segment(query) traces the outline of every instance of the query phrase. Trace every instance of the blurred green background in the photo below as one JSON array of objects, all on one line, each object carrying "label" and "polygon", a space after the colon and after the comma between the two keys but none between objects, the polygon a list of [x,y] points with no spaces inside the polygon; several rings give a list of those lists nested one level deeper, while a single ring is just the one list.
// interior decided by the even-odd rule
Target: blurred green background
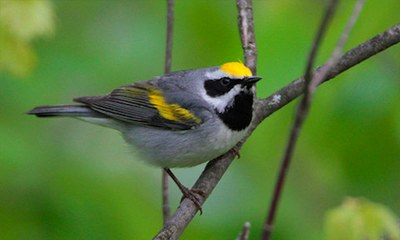
[{"label": "blurred green background", "polygon": [[[102,95],[116,87],[162,74],[165,48],[166,5],[164,1],[108,1],[104,0],[72,1],[51,1],[55,12],[55,30],[52,36],[32,41],[38,64],[29,75],[20,76],[3,71],[0,76],[0,239],[150,239],[162,226],[160,179],[161,170],[140,162],[115,131],[71,119],[40,119],[23,114],[36,105],[70,104],[72,98],[84,95]],[[395,46],[342,74],[318,89],[310,114],[301,133],[278,214],[273,239],[323,239],[323,219],[328,210],[339,205],[346,196],[360,196],[385,205],[400,216],[400,46]],[[195,218],[181,239],[235,239],[245,221],[252,222],[251,239],[258,239],[269,202],[279,163],[293,118],[295,105],[292,103],[264,121],[245,144],[241,152],[241,158],[234,162],[203,208],[204,214]],[[264,78],[258,85],[258,98],[266,97],[302,74],[310,45],[324,8],[324,1],[254,0],[254,8],[257,43],[259,53],[258,74]],[[238,34],[235,1],[176,0],[175,9],[175,25],[172,69],[178,70],[210,66],[243,59]],[[367,1],[347,45],[348,50],[399,22],[398,11],[400,4],[398,0]],[[322,64],[329,55],[352,10],[354,1],[342,1],[320,53],[318,64]],[[181,181],[189,186],[194,183],[205,165],[193,168],[174,170]],[[171,185],[172,209],[176,207],[181,195],[175,186]]]}]

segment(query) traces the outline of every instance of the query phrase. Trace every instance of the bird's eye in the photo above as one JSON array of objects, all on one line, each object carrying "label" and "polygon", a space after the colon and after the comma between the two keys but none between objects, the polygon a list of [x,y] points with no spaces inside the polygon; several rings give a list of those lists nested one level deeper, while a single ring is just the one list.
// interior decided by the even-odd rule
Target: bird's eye
[{"label": "bird's eye", "polygon": [[220,81],[221,85],[224,86],[228,86],[231,82],[232,81],[228,78],[222,78]]}]

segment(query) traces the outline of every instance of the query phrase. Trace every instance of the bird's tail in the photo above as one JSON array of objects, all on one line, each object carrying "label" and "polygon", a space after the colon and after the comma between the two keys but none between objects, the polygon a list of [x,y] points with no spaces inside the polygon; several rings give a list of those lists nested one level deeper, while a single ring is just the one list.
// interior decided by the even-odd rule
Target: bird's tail
[{"label": "bird's tail", "polygon": [[58,106],[42,106],[36,107],[29,111],[28,114],[36,115],[38,117],[52,117],[56,116],[69,117],[79,117],[100,118],[108,118],[105,115],[100,113],[93,110],[87,106],[81,105],[62,105]]}]

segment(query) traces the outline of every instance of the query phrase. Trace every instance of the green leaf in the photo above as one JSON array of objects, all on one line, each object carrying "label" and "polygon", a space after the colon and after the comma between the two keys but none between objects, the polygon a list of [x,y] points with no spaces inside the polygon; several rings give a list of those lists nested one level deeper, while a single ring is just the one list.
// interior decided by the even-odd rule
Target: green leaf
[{"label": "green leaf", "polygon": [[47,0],[7,0],[5,1],[0,1],[0,22],[1,26],[8,30],[11,35],[20,40],[29,41],[38,36],[48,36],[52,34],[54,30],[54,16],[51,3]]},{"label": "green leaf", "polygon": [[54,28],[54,17],[52,4],[47,0],[7,0],[5,1],[0,1],[0,46],[2,47],[2,51],[0,51],[0,71],[7,71],[18,76],[25,76],[31,73],[37,63],[36,55],[31,45],[31,41],[38,37],[52,35]]},{"label": "green leaf", "polygon": [[371,202],[365,199],[360,198],[349,198],[344,201],[342,205],[328,212],[325,221],[325,235],[327,240],[340,240],[344,239],[351,240],[373,240],[377,239],[400,240],[400,229],[398,219],[388,208],[383,205]]}]

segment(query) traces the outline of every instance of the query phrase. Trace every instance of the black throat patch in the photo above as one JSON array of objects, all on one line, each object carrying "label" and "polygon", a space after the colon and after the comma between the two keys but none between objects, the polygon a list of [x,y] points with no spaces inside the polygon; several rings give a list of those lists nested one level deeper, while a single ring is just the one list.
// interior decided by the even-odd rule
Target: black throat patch
[{"label": "black throat patch", "polygon": [[227,109],[222,113],[216,111],[219,116],[222,120],[226,126],[232,130],[239,131],[243,130],[249,126],[252,120],[253,104],[253,94],[249,92],[242,92],[236,96],[235,95],[234,101],[231,107]]}]

